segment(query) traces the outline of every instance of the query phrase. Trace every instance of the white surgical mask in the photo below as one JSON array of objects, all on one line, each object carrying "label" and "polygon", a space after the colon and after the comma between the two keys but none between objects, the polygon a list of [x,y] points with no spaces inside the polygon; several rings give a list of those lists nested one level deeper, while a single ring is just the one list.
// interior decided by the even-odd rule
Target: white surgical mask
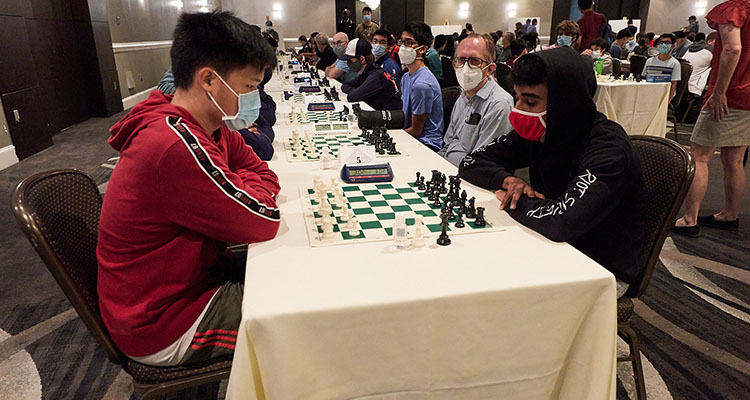
[{"label": "white surgical mask", "polygon": [[261,104],[260,95],[257,89],[247,93],[237,94],[223,79],[219,74],[213,71],[219,79],[238,99],[238,110],[235,115],[229,116],[218,104],[210,92],[206,92],[210,98],[223,115],[222,119],[230,130],[238,130],[246,128],[256,121],[259,115]]},{"label": "white surgical mask", "polygon": [[405,45],[400,47],[398,54],[402,64],[407,65],[407,66],[413,63],[417,58],[416,49],[410,47]]},{"label": "white surgical mask", "polygon": [[595,50],[597,51],[593,51],[591,56],[595,59],[601,58],[602,54],[600,50]]},{"label": "white surgical mask", "polygon": [[472,68],[467,61],[461,68],[455,70],[457,80],[459,84],[465,91],[469,91],[475,88],[484,78],[482,71],[490,65],[483,68]]}]

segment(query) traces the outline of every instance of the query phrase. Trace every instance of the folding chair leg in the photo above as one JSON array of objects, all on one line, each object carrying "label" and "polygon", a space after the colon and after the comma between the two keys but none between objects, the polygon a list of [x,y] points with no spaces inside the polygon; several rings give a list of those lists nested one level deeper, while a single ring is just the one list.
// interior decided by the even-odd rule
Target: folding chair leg
[{"label": "folding chair leg", "polygon": [[630,354],[628,357],[618,358],[618,361],[630,361],[632,365],[637,399],[640,400],[646,400],[646,394],[642,363],[641,364],[640,348],[640,344],[636,334],[629,326],[622,324],[618,324],[618,335],[624,339],[629,346]]}]

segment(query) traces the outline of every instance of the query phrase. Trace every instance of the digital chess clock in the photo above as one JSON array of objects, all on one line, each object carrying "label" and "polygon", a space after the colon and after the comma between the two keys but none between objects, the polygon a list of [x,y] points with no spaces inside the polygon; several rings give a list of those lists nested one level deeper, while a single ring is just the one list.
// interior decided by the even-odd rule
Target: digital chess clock
[{"label": "digital chess clock", "polygon": [[299,87],[299,92],[302,93],[316,93],[321,92],[321,90],[319,86],[303,86]]},{"label": "digital chess clock", "polygon": [[385,164],[369,165],[345,165],[341,171],[341,179],[348,183],[391,182],[394,177],[392,169],[389,163],[383,163]]}]

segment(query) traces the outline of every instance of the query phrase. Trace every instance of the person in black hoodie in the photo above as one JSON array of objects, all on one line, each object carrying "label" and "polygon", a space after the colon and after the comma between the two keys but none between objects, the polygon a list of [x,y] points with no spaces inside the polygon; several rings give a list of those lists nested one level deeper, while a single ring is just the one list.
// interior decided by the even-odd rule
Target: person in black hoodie
[{"label": "person in black hoodie", "polygon": [[[464,158],[458,171],[462,178],[485,189],[493,190],[500,201],[500,208],[521,224],[556,242],[567,242],[612,272],[618,281],[618,297],[624,294],[628,286],[640,283],[645,267],[639,262],[645,240],[643,172],[640,159],[622,127],[598,112],[592,98],[596,90],[596,80],[589,63],[571,48],[565,47],[525,55],[516,60],[514,67],[515,85],[518,101],[510,116],[514,130]],[[512,175],[514,170],[529,167],[530,184]]]},{"label": "person in black hoodie", "polygon": [[363,101],[375,110],[402,110],[402,100],[396,83],[391,76],[380,67],[376,66],[371,44],[366,40],[358,39],[355,49],[355,54],[345,54],[349,58],[347,62],[350,71],[360,73],[356,78],[343,84],[341,90],[348,95],[346,99],[350,102]]}]

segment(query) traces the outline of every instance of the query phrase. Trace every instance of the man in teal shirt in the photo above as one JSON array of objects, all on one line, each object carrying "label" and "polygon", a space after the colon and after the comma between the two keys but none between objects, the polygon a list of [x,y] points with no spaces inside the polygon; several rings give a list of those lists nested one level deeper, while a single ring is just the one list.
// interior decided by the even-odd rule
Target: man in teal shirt
[{"label": "man in teal shirt", "polygon": [[425,63],[429,70],[432,72],[436,79],[441,80],[443,77],[443,72],[441,59],[439,54],[433,47],[429,47],[425,55]]}]

